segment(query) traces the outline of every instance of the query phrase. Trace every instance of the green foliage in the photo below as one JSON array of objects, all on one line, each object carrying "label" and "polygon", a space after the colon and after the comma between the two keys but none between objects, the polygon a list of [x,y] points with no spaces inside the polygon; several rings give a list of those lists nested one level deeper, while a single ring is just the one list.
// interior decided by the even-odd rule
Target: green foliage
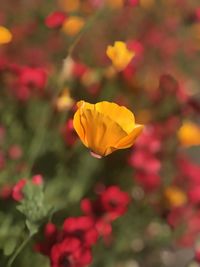
[{"label": "green foliage", "polygon": [[8,256],[12,254],[16,248],[17,245],[20,239],[21,235],[23,231],[24,225],[23,221],[19,222],[16,224],[13,217],[11,215],[1,212],[0,215],[1,226],[0,229],[0,249],[2,249],[4,254],[4,255]]},{"label": "green foliage", "polygon": [[45,201],[43,189],[43,186],[39,186],[34,184],[30,182],[28,182],[25,186],[23,190],[24,197],[21,201],[17,208],[21,213],[25,215],[26,219],[26,225],[31,235],[36,234],[40,225],[43,221],[50,214],[51,208]]}]

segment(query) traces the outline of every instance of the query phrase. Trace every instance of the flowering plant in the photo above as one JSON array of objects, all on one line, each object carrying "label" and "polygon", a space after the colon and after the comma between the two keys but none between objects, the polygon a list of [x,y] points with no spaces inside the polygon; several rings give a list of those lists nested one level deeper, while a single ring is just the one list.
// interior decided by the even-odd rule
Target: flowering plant
[{"label": "flowering plant", "polygon": [[11,267],[41,266],[46,267],[115,267],[170,267],[197,266],[200,262],[199,236],[200,232],[200,178],[199,146],[200,142],[199,61],[200,8],[198,1],[175,0],[167,1],[143,0],[95,0],[19,1],[15,7],[12,0],[0,3],[0,189],[0,266]]}]

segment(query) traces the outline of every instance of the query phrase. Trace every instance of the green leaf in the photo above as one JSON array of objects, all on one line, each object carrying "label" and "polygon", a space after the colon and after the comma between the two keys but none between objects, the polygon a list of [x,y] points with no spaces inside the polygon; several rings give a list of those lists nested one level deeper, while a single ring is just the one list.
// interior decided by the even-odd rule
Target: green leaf
[{"label": "green leaf", "polygon": [[25,186],[23,190],[24,198],[17,207],[18,210],[25,215],[26,219],[26,224],[29,230],[34,232],[36,229],[41,223],[48,215],[50,211],[50,207],[45,201],[43,189],[43,186],[39,185],[36,185],[31,182],[28,182]]},{"label": "green leaf", "polygon": [[3,248],[4,254],[4,255],[8,256],[12,254],[14,251],[16,247],[17,241],[17,240],[13,238],[8,238],[10,239],[7,239],[5,243]]}]

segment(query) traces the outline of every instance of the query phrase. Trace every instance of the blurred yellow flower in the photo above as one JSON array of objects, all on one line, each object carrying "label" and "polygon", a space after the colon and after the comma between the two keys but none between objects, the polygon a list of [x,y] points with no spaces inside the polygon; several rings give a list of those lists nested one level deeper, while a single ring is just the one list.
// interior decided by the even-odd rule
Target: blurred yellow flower
[{"label": "blurred yellow flower", "polygon": [[2,26],[0,26],[0,44],[6,44],[10,42],[11,42],[12,38],[12,35],[10,31],[6,28]]},{"label": "blurred yellow flower", "polygon": [[104,68],[104,76],[108,79],[112,79],[116,77],[117,73],[116,69],[112,66],[107,66],[109,67]]},{"label": "blurred yellow flower", "polygon": [[84,25],[85,24],[85,20],[82,18],[78,16],[72,16],[68,18],[64,21],[62,28],[63,32],[70,36],[73,36],[80,32],[80,31]]},{"label": "blurred yellow flower", "polygon": [[120,106],[114,103],[105,101],[95,104],[91,104],[84,101],[80,101],[77,103],[78,109],[74,115],[73,124],[75,129],[80,138],[84,145],[90,149],[93,156],[100,158],[108,155],[116,150],[130,147],[134,144],[137,137],[141,134],[144,125],[136,124],[135,121],[134,114],[124,106]]},{"label": "blurred yellow flower", "polygon": [[179,130],[178,133],[178,138],[182,146],[188,147],[191,146],[200,145],[200,126],[192,122],[188,121],[186,123],[185,121]]},{"label": "blurred yellow flower", "polygon": [[111,59],[113,66],[119,71],[123,70],[130,62],[134,56],[135,55],[134,52],[130,51],[127,47],[125,43],[121,41],[116,41],[114,44],[114,46],[108,46],[106,52],[107,56]]},{"label": "blurred yellow flower", "polygon": [[87,87],[91,86],[91,85],[99,82],[99,80],[98,73],[93,70],[89,70],[91,71],[86,71],[85,74],[84,73],[81,79],[82,84]]},{"label": "blurred yellow flower", "polygon": [[68,88],[65,88],[61,93],[59,97],[57,98],[56,103],[56,107],[58,111],[62,111],[69,110],[74,104],[74,100],[75,99],[71,98],[70,93]]},{"label": "blurred yellow flower", "polygon": [[118,8],[122,8],[124,4],[124,1],[122,0],[106,0],[106,4],[111,8],[115,8],[113,9]]},{"label": "blurred yellow flower", "polygon": [[61,7],[65,12],[73,12],[79,9],[80,5],[80,0],[59,0],[59,2],[58,0],[59,4]]},{"label": "blurred yellow flower", "polygon": [[187,197],[185,193],[179,188],[175,186],[170,186],[166,188],[164,192],[164,197],[166,205],[169,208],[179,207],[183,205],[187,202]]}]

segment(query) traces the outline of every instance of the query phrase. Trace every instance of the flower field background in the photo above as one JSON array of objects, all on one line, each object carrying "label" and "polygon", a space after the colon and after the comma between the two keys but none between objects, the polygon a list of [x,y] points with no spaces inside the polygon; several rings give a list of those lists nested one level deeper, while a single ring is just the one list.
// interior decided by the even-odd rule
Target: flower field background
[{"label": "flower field background", "polygon": [[1,0],[0,5],[0,267],[86,267],[198,267],[200,263],[200,69],[200,4],[198,0],[61,0],[54,1],[30,0]]}]

